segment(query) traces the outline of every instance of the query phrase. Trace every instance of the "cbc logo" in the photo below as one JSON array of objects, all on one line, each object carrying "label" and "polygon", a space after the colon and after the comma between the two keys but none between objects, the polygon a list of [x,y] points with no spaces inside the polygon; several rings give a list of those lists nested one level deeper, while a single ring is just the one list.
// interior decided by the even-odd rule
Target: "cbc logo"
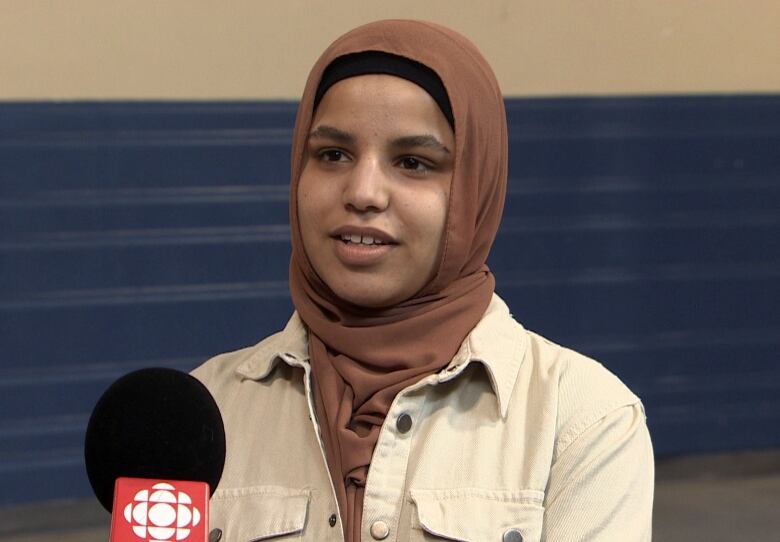
[{"label": "cbc logo", "polygon": [[184,540],[190,535],[191,529],[199,524],[201,519],[200,511],[192,505],[192,501],[188,493],[177,491],[175,487],[167,483],[157,483],[152,488],[139,491],[134,497],[133,501],[124,508],[124,516],[126,520],[130,524],[135,535],[148,542],[156,542],[174,540]]}]

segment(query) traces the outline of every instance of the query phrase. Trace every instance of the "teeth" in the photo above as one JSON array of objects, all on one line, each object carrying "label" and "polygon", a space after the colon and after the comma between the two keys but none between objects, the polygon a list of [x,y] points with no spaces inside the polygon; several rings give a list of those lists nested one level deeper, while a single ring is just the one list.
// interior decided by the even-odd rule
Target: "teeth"
[{"label": "teeth", "polygon": [[362,236],[358,235],[342,234],[340,239],[345,242],[349,242],[357,244],[370,245],[379,245],[384,244],[382,241],[374,239],[372,236]]}]

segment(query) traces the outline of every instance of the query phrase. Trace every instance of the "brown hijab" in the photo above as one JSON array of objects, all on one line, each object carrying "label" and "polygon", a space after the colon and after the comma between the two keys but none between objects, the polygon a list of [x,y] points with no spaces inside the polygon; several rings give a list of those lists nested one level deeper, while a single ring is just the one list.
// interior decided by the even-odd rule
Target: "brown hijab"
[{"label": "brown hijab", "polygon": [[[485,263],[500,221],[506,189],[508,142],[503,98],[492,70],[474,45],[456,32],[435,24],[421,21],[389,20],[364,25],[343,35],[327,48],[311,70],[298,110],[292,146],[290,215],[293,252],[290,267],[290,288],[294,306],[308,328],[315,406],[347,541],[360,541],[363,496],[368,470],[381,427],[394,398],[403,389],[446,366],[483,315],[491,299],[495,282]],[[382,309],[358,308],[336,297],[311,266],[304,249],[298,219],[298,183],[304,163],[307,138],[311,126],[315,93],[325,68],[338,56],[367,51],[378,51],[409,58],[434,70],[443,82],[453,110],[455,139],[454,166],[441,260],[435,275],[415,296],[395,306]]]}]

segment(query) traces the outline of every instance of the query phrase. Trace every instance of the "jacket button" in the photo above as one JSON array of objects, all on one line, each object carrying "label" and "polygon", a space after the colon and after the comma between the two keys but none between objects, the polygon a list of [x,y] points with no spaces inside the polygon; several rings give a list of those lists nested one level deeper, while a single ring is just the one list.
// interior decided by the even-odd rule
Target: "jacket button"
[{"label": "jacket button", "polygon": [[518,529],[509,529],[504,533],[502,538],[502,542],[523,542],[523,537]]},{"label": "jacket button", "polygon": [[371,525],[370,529],[370,533],[372,537],[376,540],[382,540],[386,538],[389,534],[389,527],[385,522],[381,521],[376,521]]},{"label": "jacket button", "polygon": [[337,521],[337,517],[335,513],[329,517],[328,522],[330,526],[330,527],[334,527],[336,525]]},{"label": "jacket button", "polygon": [[223,533],[221,529],[217,528],[211,530],[208,537],[208,541],[211,542],[218,542],[221,540],[222,536]]},{"label": "jacket button", "polygon": [[403,434],[407,433],[411,429],[412,425],[412,419],[410,415],[406,413],[401,413],[403,414],[399,415],[396,421],[396,426],[398,431]]}]

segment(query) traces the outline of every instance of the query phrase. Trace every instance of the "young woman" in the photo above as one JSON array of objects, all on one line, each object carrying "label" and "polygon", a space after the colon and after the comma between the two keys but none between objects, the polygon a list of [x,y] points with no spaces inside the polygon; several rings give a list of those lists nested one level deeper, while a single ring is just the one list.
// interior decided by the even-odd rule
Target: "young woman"
[{"label": "young woman", "polygon": [[523,329],[494,291],[494,279],[485,263],[500,221],[507,181],[507,131],[502,95],[490,67],[469,40],[436,24],[412,21],[381,21],[355,29],[333,43],[313,67],[300,102],[293,141],[290,216],[293,252],[289,284],[296,311],[284,330],[252,347],[213,358],[193,373],[211,389],[225,418],[228,455],[222,480],[212,499],[210,522],[213,540],[455,540],[504,542],[650,540],[654,462],[641,401],[601,365]]}]

